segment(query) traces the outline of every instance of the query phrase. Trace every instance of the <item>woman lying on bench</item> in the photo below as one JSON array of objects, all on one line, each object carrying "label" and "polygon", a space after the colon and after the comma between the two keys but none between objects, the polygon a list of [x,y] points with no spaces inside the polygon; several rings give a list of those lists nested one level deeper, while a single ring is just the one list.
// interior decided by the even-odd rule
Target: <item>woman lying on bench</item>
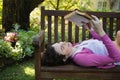
[{"label": "woman lying on bench", "polygon": [[86,67],[90,67],[105,68],[111,68],[116,66],[114,65],[120,65],[118,62],[120,62],[120,53],[119,49],[118,49],[108,36],[103,29],[102,22],[100,22],[100,21],[96,16],[92,16],[96,19],[95,20],[91,20],[89,24],[90,24],[89,28],[87,28],[90,32],[93,38],[88,40],[83,41],[75,44],[71,44],[70,42],[63,42],[55,43],[47,48],[46,52],[43,56],[42,60],[42,64],[48,66],[53,66],[65,64],[66,62],[69,58],[72,59],[73,62],[78,65]]}]

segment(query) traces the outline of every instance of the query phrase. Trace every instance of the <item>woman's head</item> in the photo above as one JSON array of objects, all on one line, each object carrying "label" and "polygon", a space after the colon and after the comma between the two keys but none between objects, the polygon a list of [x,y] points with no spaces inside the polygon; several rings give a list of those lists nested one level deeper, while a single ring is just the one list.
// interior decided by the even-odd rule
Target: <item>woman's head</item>
[{"label": "woman's head", "polygon": [[43,57],[42,62],[43,65],[52,66],[65,64],[65,61],[63,60],[67,59],[65,58],[69,56],[72,50],[72,46],[71,43],[67,42],[59,42],[61,43],[56,43],[52,45],[47,48],[46,52]]},{"label": "woman's head", "polygon": [[69,56],[72,51],[73,48],[71,43],[69,42],[58,42],[60,43],[56,43],[51,46],[54,47],[55,51],[58,53],[62,55]]}]

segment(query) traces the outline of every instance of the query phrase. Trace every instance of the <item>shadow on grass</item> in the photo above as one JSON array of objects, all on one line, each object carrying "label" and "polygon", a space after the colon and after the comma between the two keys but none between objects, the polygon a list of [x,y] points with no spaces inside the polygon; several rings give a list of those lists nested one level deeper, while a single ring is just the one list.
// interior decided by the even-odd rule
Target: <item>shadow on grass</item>
[{"label": "shadow on grass", "polygon": [[22,63],[16,64],[15,64],[11,66],[6,67],[5,69],[0,72],[0,80],[34,80],[34,75],[35,77],[34,72],[34,63],[33,59],[31,59]]}]

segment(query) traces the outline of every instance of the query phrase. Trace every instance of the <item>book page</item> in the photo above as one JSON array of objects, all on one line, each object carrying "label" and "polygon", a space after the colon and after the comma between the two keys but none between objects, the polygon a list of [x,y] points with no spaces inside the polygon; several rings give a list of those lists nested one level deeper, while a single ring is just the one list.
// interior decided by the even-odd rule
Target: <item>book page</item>
[{"label": "book page", "polygon": [[67,18],[68,17],[64,18],[71,22],[74,22],[78,27],[79,25],[79,27],[83,25],[83,23],[81,22],[89,23],[90,20],[78,14],[74,14],[70,16]]}]

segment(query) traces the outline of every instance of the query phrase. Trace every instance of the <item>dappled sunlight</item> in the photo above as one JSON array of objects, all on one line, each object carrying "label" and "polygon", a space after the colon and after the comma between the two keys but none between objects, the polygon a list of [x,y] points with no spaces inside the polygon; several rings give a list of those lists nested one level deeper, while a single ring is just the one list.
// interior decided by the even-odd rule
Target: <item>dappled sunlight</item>
[{"label": "dappled sunlight", "polygon": [[34,76],[35,76],[34,72],[35,74],[34,69],[33,59],[30,59],[21,63],[13,64],[15,65],[8,66],[3,70],[0,72],[0,80],[34,80]]},{"label": "dappled sunlight", "polygon": [[38,27],[39,29],[40,21],[40,12],[39,7],[36,7],[30,14],[30,24],[31,28],[35,28]]},{"label": "dappled sunlight", "polygon": [[34,69],[29,67],[25,67],[24,70],[25,74],[27,75],[34,76]]}]

